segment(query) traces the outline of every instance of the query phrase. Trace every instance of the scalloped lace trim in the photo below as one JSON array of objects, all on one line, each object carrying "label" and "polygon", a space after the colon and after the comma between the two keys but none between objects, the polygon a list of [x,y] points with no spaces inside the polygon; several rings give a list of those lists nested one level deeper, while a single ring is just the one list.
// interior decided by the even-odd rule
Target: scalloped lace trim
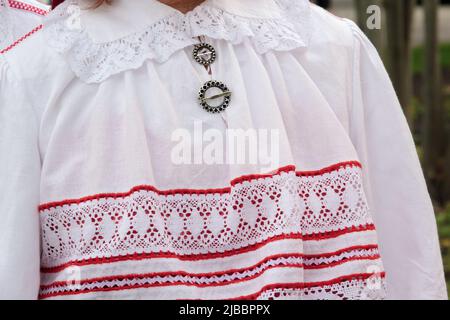
[{"label": "scalloped lace trim", "polygon": [[[319,236],[325,233],[342,230],[347,230],[373,224],[362,187],[361,169],[357,167],[347,167],[323,175],[312,177],[298,177],[295,172],[287,172],[270,178],[246,182],[233,188],[230,194],[186,195],[166,196],[147,190],[140,190],[119,199],[107,198],[49,208],[41,211],[42,257],[42,266],[53,267],[73,261],[87,260],[118,255],[125,256],[136,253],[167,252],[185,256],[235,251],[285,235]],[[311,264],[322,264],[323,260],[311,260]]]},{"label": "scalloped lace trim", "polygon": [[[369,280],[356,278],[348,281],[338,282],[338,283],[306,288],[290,289],[281,288],[264,291],[261,295],[257,297],[257,300],[384,300],[386,297],[387,287],[385,278],[381,276],[374,276]],[[368,286],[368,281],[379,283],[375,286]]]},{"label": "scalloped lace trim", "polygon": [[46,30],[48,43],[59,52],[65,54],[74,73],[82,80],[89,83],[99,83],[111,76],[127,70],[139,68],[147,60],[152,59],[158,62],[163,62],[167,60],[177,51],[196,43],[195,37],[204,36],[216,39],[222,39],[235,44],[242,43],[246,38],[251,39],[257,52],[262,54],[270,50],[285,51],[306,46],[308,41],[308,27],[310,16],[309,3],[305,1],[276,0],[283,12],[284,19],[254,19],[237,16],[207,4],[202,4],[186,15],[177,12],[166,17],[143,30],[114,41],[103,43],[94,43],[86,31],[80,28],[73,28],[70,24],[77,1],[73,0],[55,9],[46,25]]}]

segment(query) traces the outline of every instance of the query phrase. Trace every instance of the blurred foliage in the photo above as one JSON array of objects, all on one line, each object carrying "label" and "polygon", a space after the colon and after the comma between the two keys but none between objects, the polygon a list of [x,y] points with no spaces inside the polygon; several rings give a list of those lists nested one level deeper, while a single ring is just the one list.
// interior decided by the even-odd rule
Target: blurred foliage
[{"label": "blurred foliage", "polygon": [[[437,220],[442,252],[445,271],[447,282],[447,287],[450,295],[450,202],[446,206],[436,209],[437,214],[436,216]],[[444,101],[444,110],[446,119],[450,119],[450,43],[440,44],[440,61],[443,71]],[[412,103],[414,112],[413,116],[416,122],[415,131],[416,131],[414,135],[417,145],[417,150],[422,160],[423,156],[423,149],[420,131],[420,123],[425,111],[422,99],[420,98],[421,92],[415,91]],[[416,87],[416,89],[421,88],[422,76],[422,71],[424,67],[424,47],[418,47],[413,49],[412,54],[413,72],[414,76],[419,82]]]},{"label": "blurred foliage", "polygon": [[[424,63],[424,48],[422,47],[416,47],[418,48],[414,48],[412,53],[413,69],[414,74],[417,74],[422,72]],[[449,69],[450,71],[450,43],[448,43],[440,45],[440,54],[441,66],[445,69]]]}]

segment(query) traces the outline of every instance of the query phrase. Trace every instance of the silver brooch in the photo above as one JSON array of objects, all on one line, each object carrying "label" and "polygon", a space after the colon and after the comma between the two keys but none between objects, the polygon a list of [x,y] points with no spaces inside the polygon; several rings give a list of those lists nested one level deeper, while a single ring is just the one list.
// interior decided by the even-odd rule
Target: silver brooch
[{"label": "silver brooch", "polygon": [[200,90],[199,95],[199,101],[204,110],[210,113],[218,113],[222,112],[229,106],[231,98],[231,93],[226,85],[221,82],[212,80],[205,83]]},{"label": "silver brooch", "polygon": [[[203,109],[210,113],[219,113],[225,111],[229,106],[231,98],[231,92],[225,84],[219,81],[212,80],[205,83],[200,90],[198,98],[199,102]],[[194,46],[193,55],[195,61],[204,66],[210,76],[212,74],[212,70],[211,66],[216,60],[217,56],[215,48],[211,45],[199,38],[200,43]]]},{"label": "silver brooch", "polygon": [[202,43],[195,45],[193,52],[193,56],[196,61],[200,64],[206,66],[213,64],[216,59],[216,52],[213,46],[209,44],[202,42]]}]

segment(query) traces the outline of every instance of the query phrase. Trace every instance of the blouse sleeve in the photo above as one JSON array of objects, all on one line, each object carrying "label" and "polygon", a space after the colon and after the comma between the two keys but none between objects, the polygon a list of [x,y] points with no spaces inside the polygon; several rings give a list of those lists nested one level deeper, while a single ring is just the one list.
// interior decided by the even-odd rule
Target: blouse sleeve
[{"label": "blouse sleeve", "polygon": [[383,64],[376,50],[367,38],[353,22],[349,22],[354,33],[353,70],[353,100],[351,114],[351,130],[350,134],[365,169],[365,187],[378,232],[381,254],[385,265],[388,295],[388,299],[447,299],[447,295],[435,217],[432,204],[410,130],[391,82]]},{"label": "blouse sleeve", "polygon": [[40,168],[40,158],[38,146],[38,124],[36,115],[24,95],[20,82],[16,80],[6,62],[0,57],[0,299],[37,299],[40,275],[39,269],[40,261],[39,219],[38,213]]}]

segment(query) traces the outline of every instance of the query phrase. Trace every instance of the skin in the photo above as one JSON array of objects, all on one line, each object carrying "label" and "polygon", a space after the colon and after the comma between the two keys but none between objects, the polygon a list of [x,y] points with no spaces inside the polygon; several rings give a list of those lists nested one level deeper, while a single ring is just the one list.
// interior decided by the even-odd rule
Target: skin
[{"label": "skin", "polygon": [[193,9],[205,1],[203,0],[159,0],[160,2],[170,6],[178,10],[183,13],[186,13],[193,10]]}]

